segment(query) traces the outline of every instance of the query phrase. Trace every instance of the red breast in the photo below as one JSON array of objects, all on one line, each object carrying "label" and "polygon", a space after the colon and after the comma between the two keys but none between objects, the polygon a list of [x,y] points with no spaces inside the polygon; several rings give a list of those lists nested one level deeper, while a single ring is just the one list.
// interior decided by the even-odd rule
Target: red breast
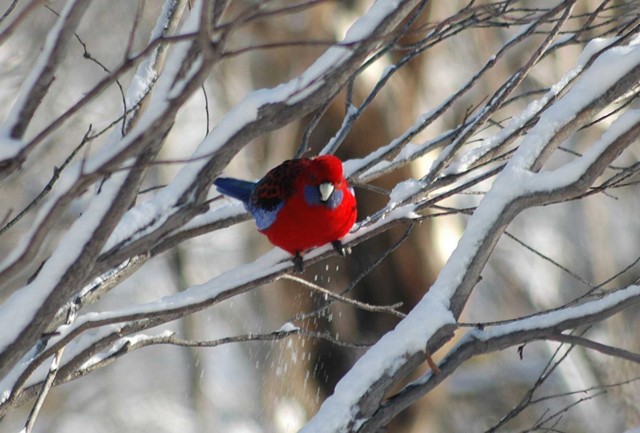
[{"label": "red breast", "polygon": [[[342,163],[338,158],[331,155],[325,155],[311,160],[305,170],[300,173],[295,181],[294,192],[284,204],[280,210],[274,223],[263,232],[273,244],[287,251],[293,255],[300,252],[338,240],[347,234],[355,222],[357,216],[356,201],[351,189],[343,176]],[[334,194],[340,191],[342,195],[342,199],[338,206],[332,209],[323,204],[309,204],[305,199],[304,189],[305,185],[319,186],[322,182],[330,182],[335,189]]]}]

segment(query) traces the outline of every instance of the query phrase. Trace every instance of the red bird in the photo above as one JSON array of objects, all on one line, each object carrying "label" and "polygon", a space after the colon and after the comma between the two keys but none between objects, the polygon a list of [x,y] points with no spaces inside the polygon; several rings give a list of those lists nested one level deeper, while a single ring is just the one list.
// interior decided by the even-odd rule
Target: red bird
[{"label": "red bird", "polygon": [[342,255],[346,254],[340,239],[347,234],[355,222],[357,214],[355,197],[352,189],[344,177],[341,160],[332,155],[324,155],[311,159],[305,158],[288,160],[271,170],[258,182],[253,182],[230,178],[218,178],[214,182],[219,192],[242,201],[255,220],[258,230],[267,236],[271,243],[283,249],[293,255],[295,268],[300,273],[303,269],[301,254],[308,249],[330,243]]}]

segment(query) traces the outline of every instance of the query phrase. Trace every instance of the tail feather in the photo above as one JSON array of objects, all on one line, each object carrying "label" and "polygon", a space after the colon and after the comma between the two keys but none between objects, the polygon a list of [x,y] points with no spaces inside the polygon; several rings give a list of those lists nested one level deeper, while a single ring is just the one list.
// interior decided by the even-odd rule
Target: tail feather
[{"label": "tail feather", "polygon": [[220,193],[240,200],[245,203],[249,203],[252,191],[255,185],[255,182],[247,181],[233,178],[221,177],[215,180],[214,184]]}]

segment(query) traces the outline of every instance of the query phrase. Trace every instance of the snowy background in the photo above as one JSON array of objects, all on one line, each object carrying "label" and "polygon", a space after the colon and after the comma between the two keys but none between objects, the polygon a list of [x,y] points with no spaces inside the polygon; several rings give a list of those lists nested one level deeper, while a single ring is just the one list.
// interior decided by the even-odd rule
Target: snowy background
[{"label": "snowy background", "polygon": [[[0,1],[0,178],[0,372],[0,431],[17,432],[32,418],[35,432],[202,432],[262,433],[368,431],[389,423],[389,431],[632,431],[640,425],[637,313],[640,243],[638,172],[640,113],[637,96],[640,75],[639,2],[501,2],[467,6],[466,2],[374,1],[233,1],[222,11],[223,2],[149,1],[61,1],[20,3],[4,0]],[[327,246],[306,254],[306,272],[294,280],[287,254],[268,245],[238,205],[209,190],[210,181],[220,173],[254,180],[283,160],[299,154],[337,153],[356,188],[361,225],[345,239],[354,249],[348,258],[335,257]],[[62,366],[37,418],[28,414],[57,351]],[[382,310],[335,301],[312,284]],[[429,368],[425,347],[441,368],[437,375]],[[64,323],[72,299],[81,307]],[[259,341],[222,342],[225,337]]]}]

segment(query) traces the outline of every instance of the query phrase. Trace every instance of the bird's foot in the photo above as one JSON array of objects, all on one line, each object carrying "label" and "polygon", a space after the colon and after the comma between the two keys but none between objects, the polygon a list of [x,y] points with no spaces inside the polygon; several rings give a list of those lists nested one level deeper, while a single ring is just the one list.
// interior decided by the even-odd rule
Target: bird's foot
[{"label": "bird's foot", "polygon": [[344,256],[351,253],[351,248],[347,247],[344,246],[340,240],[336,240],[331,242],[332,245],[334,249],[339,255]]},{"label": "bird's foot", "polygon": [[294,272],[297,273],[303,273],[304,269],[303,259],[300,253],[301,252],[297,252],[293,258]]}]

